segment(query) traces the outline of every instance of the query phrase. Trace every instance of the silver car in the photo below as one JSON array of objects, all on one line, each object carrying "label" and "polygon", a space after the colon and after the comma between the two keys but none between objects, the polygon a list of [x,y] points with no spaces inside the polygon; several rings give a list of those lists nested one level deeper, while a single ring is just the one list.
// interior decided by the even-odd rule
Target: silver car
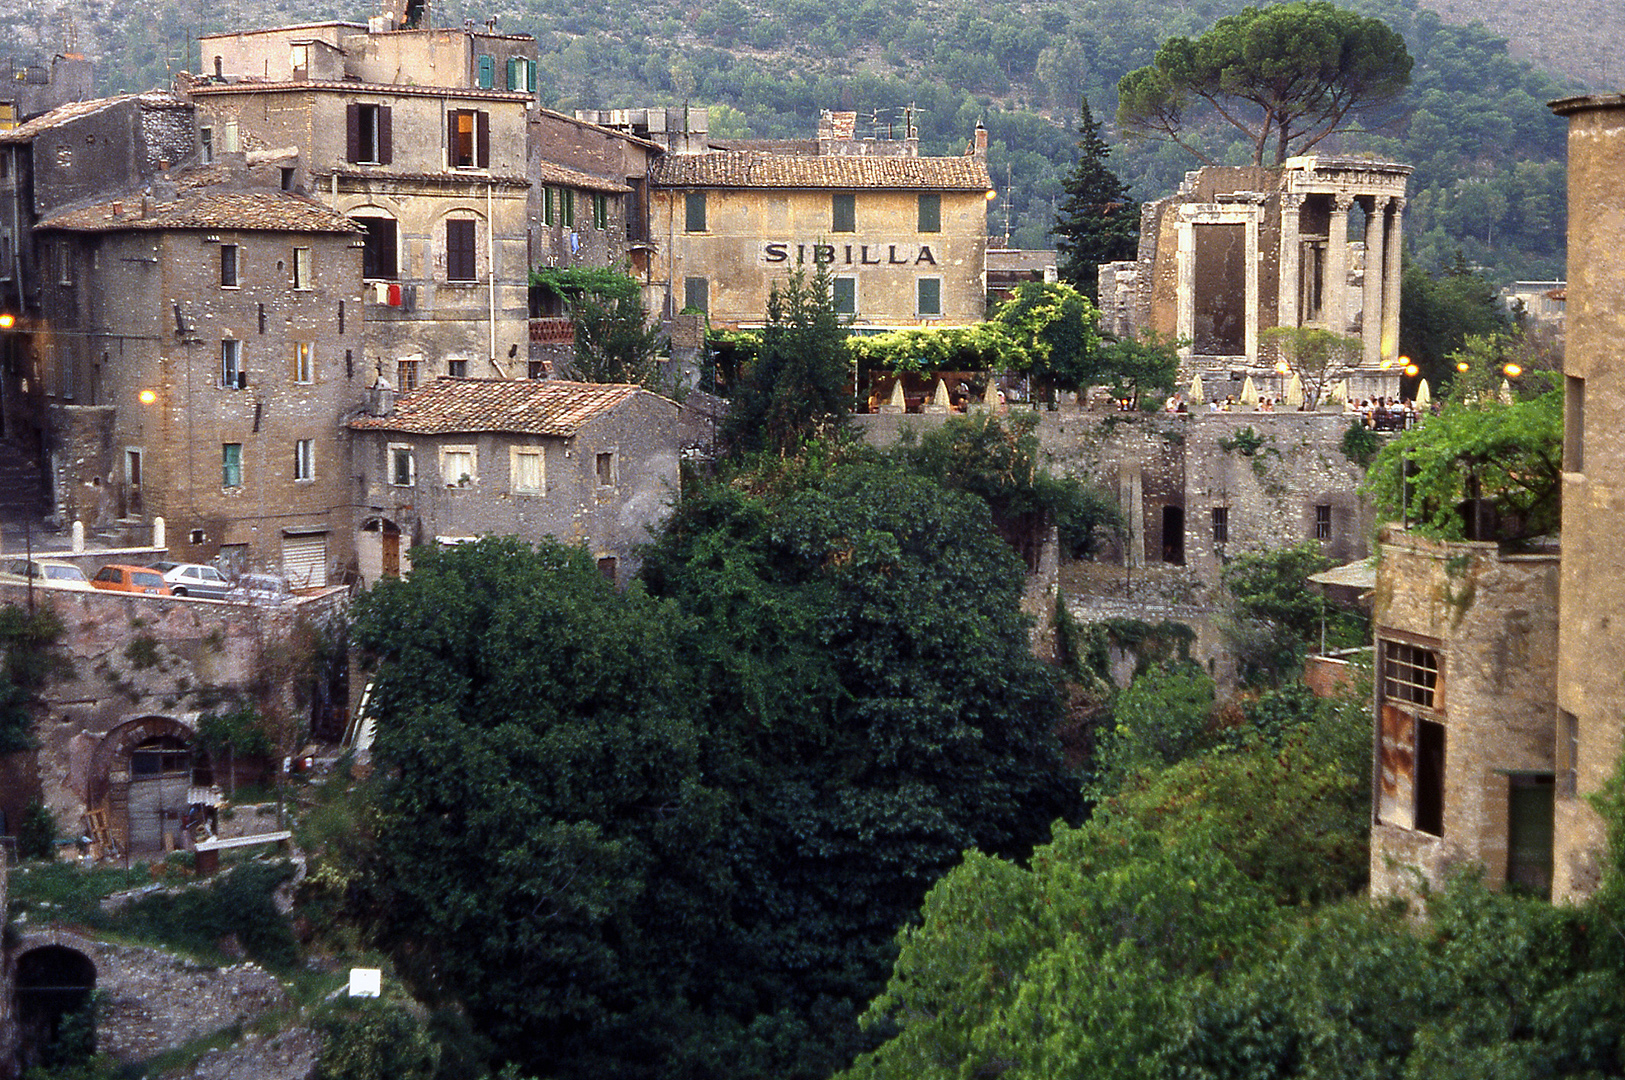
[{"label": "silver car", "polygon": [[13,559],[0,568],[0,580],[26,583],[31,577],[35,584],[53,587],[88,591],[91,587],[85,573],[72,563],[48,560]]}]

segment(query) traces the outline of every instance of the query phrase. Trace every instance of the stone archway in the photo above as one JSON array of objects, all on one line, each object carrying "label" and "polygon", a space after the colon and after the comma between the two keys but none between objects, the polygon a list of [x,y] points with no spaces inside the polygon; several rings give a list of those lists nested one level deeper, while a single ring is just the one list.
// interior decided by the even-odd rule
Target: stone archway
[{"label": "stone archway", "polygon": [[195,733],[191,725],[167,716],[148,716],[128,721],[111,730],[97,747],[90,764],[86,808],[105,811],[109,830],[126,853],[162,853],[165,833],[178,836],[180,820],[195,782]]},{"label": "stone archway", "polygon": [[356,546],[359,567],[363,582],[370,584],[387,577],[399,577],[410,570],[410,561],[405,552],[410,543],[397,522],[383,516],[368,518],[361,526]]},{"label": "stone archway", "polygon": [[85,1058],[94,1050],[94,1023],[85,1011],[90,1007],[97,976],[96,964],[82,951],[62,944],[46,944],[20,951],[15,960],[15,990],[17,1029],[17,1061],[22,1072],[39,1064],[48,1068]]}]

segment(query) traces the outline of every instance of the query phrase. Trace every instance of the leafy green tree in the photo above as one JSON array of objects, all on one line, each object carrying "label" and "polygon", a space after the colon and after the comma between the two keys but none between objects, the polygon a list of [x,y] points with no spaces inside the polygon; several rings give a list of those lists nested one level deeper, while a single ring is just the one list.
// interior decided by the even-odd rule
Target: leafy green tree
[{"label": "leafy green tree", "polygon": [[1114,793],[1139,772],[1160,770],[1197,754],[1213,743],[1212,718],[1215,701],[1215,684],[1197,664],[1187,662],[1156,665],[1141,673],[1119,697],[1112,707],[1112,727],[1101,740],[1097,751],[1095,793],[1107,795]]},{"label": "leafy green tree", "polygon": [[1247,680],[1278,684],[1301,665],[1307,646],[1317,636],[1325,611],[1323,598],[1307,587],[1307,578],[1331,565],[1314,540],[1300,544],[1267,552],[1242,554],[1228,563],[1220,573],[1225,596],[1220,625]]},{"label": "leafy green tree", "polygon": [[48,604],[31,613],[17,604],[0,605],[0,754],[35,747],[33,724],[39,694],[51,679],[68,671],[68,662],[55,646],[63,631],[62,622]]},{"label": "leafy green tree", "polygon": [[[1537,397],[1504,402],[1494,388],[1499,381],[1491,364],[1485,382],[1464,385],[1444,406],[1440,414],[1390,440],[1370,468],[1364,486],[1382,520],[1404,520],[1422,534],[1445,540],[1472,538],[1514,541],[1547,534],[1559,528],[1563,423],[1561,391],[1554,388]],[[1493,353],[1493,342],[1478,342]]]},{"label": "leafy green tree", "polygon": [[1098,329],[1099,311],[1085,295],[1070,284],[1029,282],[1018,287],[1013,296],[996,309],[989,320],[1000,325],[1024,348],[1019,369],[1058,389],[1076,390],[1096,382],[1102,369],[1102,338]]},{"label": "leafy green tree", "polygon": [[1268,154],[1275,165],[1311,149],[1358,116],[1394,102],[1409,83],[1413,63],[1402,37],[1380,20],[1336,7],[1327,0],[1297,0],[1269,7],[1248,7],[1221,20],[1198,38],[1174,37],[1163,43],[1151,64],[1127,73],[1119,82],[1118,125],[1127,132],[1171,140],[1210,164],[1215,160],[1190,141],[1193,105],[1211,110],[1212,117],[1239,130],[1250,142],[1254,165],[1263,165]]},{"label": "leafy green tree", "polygon": [[1305,401],[1312,406],[1319,402],[1328,383],[1353,368],[1359,362],[1362,342],[1357,338],[1314,327],[1278,327],[1266,328],[1260,335],[1267,347],[1271,347],[1289,372],[1297,374],[1302,384]]},{"label": "leafy green tree", "polygon": [[586,294],[572,305],[575,334],[572,375],[582,381],[604,383],[634,383],[654,392],[670,391],[661,369],[661,360],[669,345],[656,327],[648,324],[641,301],[636,298],[618,297],[608,301]]},{"label": "leafy green tree", "polygon": [[1471,335],[1485,336],[1504,332],[1508,327],[1505,309],[1487,280],[1471,268],[1458,250],[1453,261],[1437,277],[1413,262],[1404,267],[1401,298],[1400,351],[1416,362],[1436,395],[1457,375],[1452,355],[1462,349]]},{"label": "leafy green tree", "polygon": [[693,683],[681,663],[683,622],[673,605],[652,601],[638,588],[618,593],[582,550],[546,541],[537,550],[516,539],[485,539],[471,545],[415,551],[410,578],[380,582],[357,602],[356,642],[377,664],[370,707],[379,724],[374,753],[380,774],[377,865],[384,939],[421,993],[458,998],[503,1052],[545,1076],[644,1075],[673,1050],[672,1024],[681,1025],[692,975],[720,961],[713,949],[728,909],[714,847],[723,836],[719,797],[701,778],[701,746]]},{"label": "leafy green tree", "polygon": [[1115,397],[1132,400],[1137,406],[1147,402],[1160,402],[1168,391],[1172,390],[1178,378],[1179,359],[1175,340],[1148,330],[1132,338],[1115,340],[1106,345],[1102,351],[1099,380]]},{"label": "leafy green tree", "polygon": [[435,1080],[440,1057],[423,1024],[400,1003],[387,1000],[352,999],[345,1007],[333,1010],[318,1024],[324,1039],[315,1072],[316,1080]]},{"label": "leafy green tree", "polygon": [[1087,96],[1081,98],[1077,165],[1063,182],[1066,197],[1059,207],[1054,228],[1056,246],[1064,260],[1059,276],[1076,287],[1093,302],[1098,303],[1098,265],[1136,257],[1140,212],[1139,203],[1130,197],[1129,188],[1107,164],[1112,149],[1102,136],[1102,124],[1093,118]]},{"label": "leafy green tree", "polygon": [[827,267],[819,265],[810,279],[800,266],[771,287],[767,308],[768,319],[754,361],[742,370],[721,435],[722,443],[736,454],[765,450],[786,454],[807,437],[839,428],[851,410],[851,372],[845,333],[834,307]]},{"label": "leafy green tree", "polygon": [[690,489],[644,563],[651,593],[674,602],[701,631],[695,659],[711,727],[707,753],[731,794],[734,940],[726,951],[730,1000],[742,1002],[733,1033],[713,1032],[717,1067],[748,1057],[725,1070],[825,1077],[864,1047],[855,1018],[883,984],[896,930],[915,912],[927,888],[969,848],[1022,858],[1056,818],[1080,813],[1076,784],[1063,767],[1054,730],[1059,714],[1058,688],[1028,647],[1029,629],[1017,611],[1022,569],[994,530],[987,504],[849,448],[816,442],[794,457],[761,459]]}]

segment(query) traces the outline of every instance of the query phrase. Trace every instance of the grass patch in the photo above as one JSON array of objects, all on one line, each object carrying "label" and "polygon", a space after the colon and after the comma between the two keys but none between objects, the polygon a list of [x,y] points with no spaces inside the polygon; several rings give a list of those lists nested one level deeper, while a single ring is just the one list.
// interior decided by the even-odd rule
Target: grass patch
[{"label": "grass patch", "polygon": [[96,926],[106,918],[99,905],[109,895],[152,883],[147,866],[139,864],[129,870],[108,866],[98,866],[88,870],[71,863],[26,864],[13,869],[10,876],[8,918],[15,920],[21,919],[32,923],[51,921]]}]

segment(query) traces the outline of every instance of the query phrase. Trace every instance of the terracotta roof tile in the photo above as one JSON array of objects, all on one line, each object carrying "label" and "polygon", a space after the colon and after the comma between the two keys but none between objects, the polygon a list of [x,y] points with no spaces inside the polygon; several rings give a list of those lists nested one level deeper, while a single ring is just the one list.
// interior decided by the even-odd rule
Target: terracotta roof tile
[{"label": "terracotta roof tile", "polygon": [[289,232],[352,233],[363,231],[346,217],[306,197],[278,190],[217,191],[206,189],[186,192],[169,201],[154,200],[143,215],[143,196],[137,194],[68,211],[42,222],[38,228],[90,232],[154,229],[226,229]]},{"label": "terracotta roof tile", "polygon": [[532,169],[535,179],[544,185],[565,186],[579,189],[621,194],[633,190],[624,183],[594,176],[548,162],[534,162]]},{"label": "terracotta roof tile", "polygon": [[846,155],[808,156],[742,151],[668,155],[651,164],[650,181],[665,187],[796,188],[958,190],[988,190],[992,184],[984,161],[974,157],[940,158]]},{"label": "terracotta roof tile", "polygon": [[424,435],[497,432],[568,437],[577,433],[586,423],[645,391],[635,384],[603,384],[548,380],[517,380],[443,377],[398,396],[392,416],[361,416],[349,422],[352,429],[390,431]]},{"label": "terracotta roof tile", "polygon": [[235,81],[223,83],[210,82],[195,84],[188,92],[194,96],[205,96],[250,93],[294,93],[317,91],[353,94],[411,96],[523,103],[530,101],[531,95],[525,92],[451,86],[408,84],[375,84],[352,81],[311,80],[307,81],[255,81],[249,77]]}]

